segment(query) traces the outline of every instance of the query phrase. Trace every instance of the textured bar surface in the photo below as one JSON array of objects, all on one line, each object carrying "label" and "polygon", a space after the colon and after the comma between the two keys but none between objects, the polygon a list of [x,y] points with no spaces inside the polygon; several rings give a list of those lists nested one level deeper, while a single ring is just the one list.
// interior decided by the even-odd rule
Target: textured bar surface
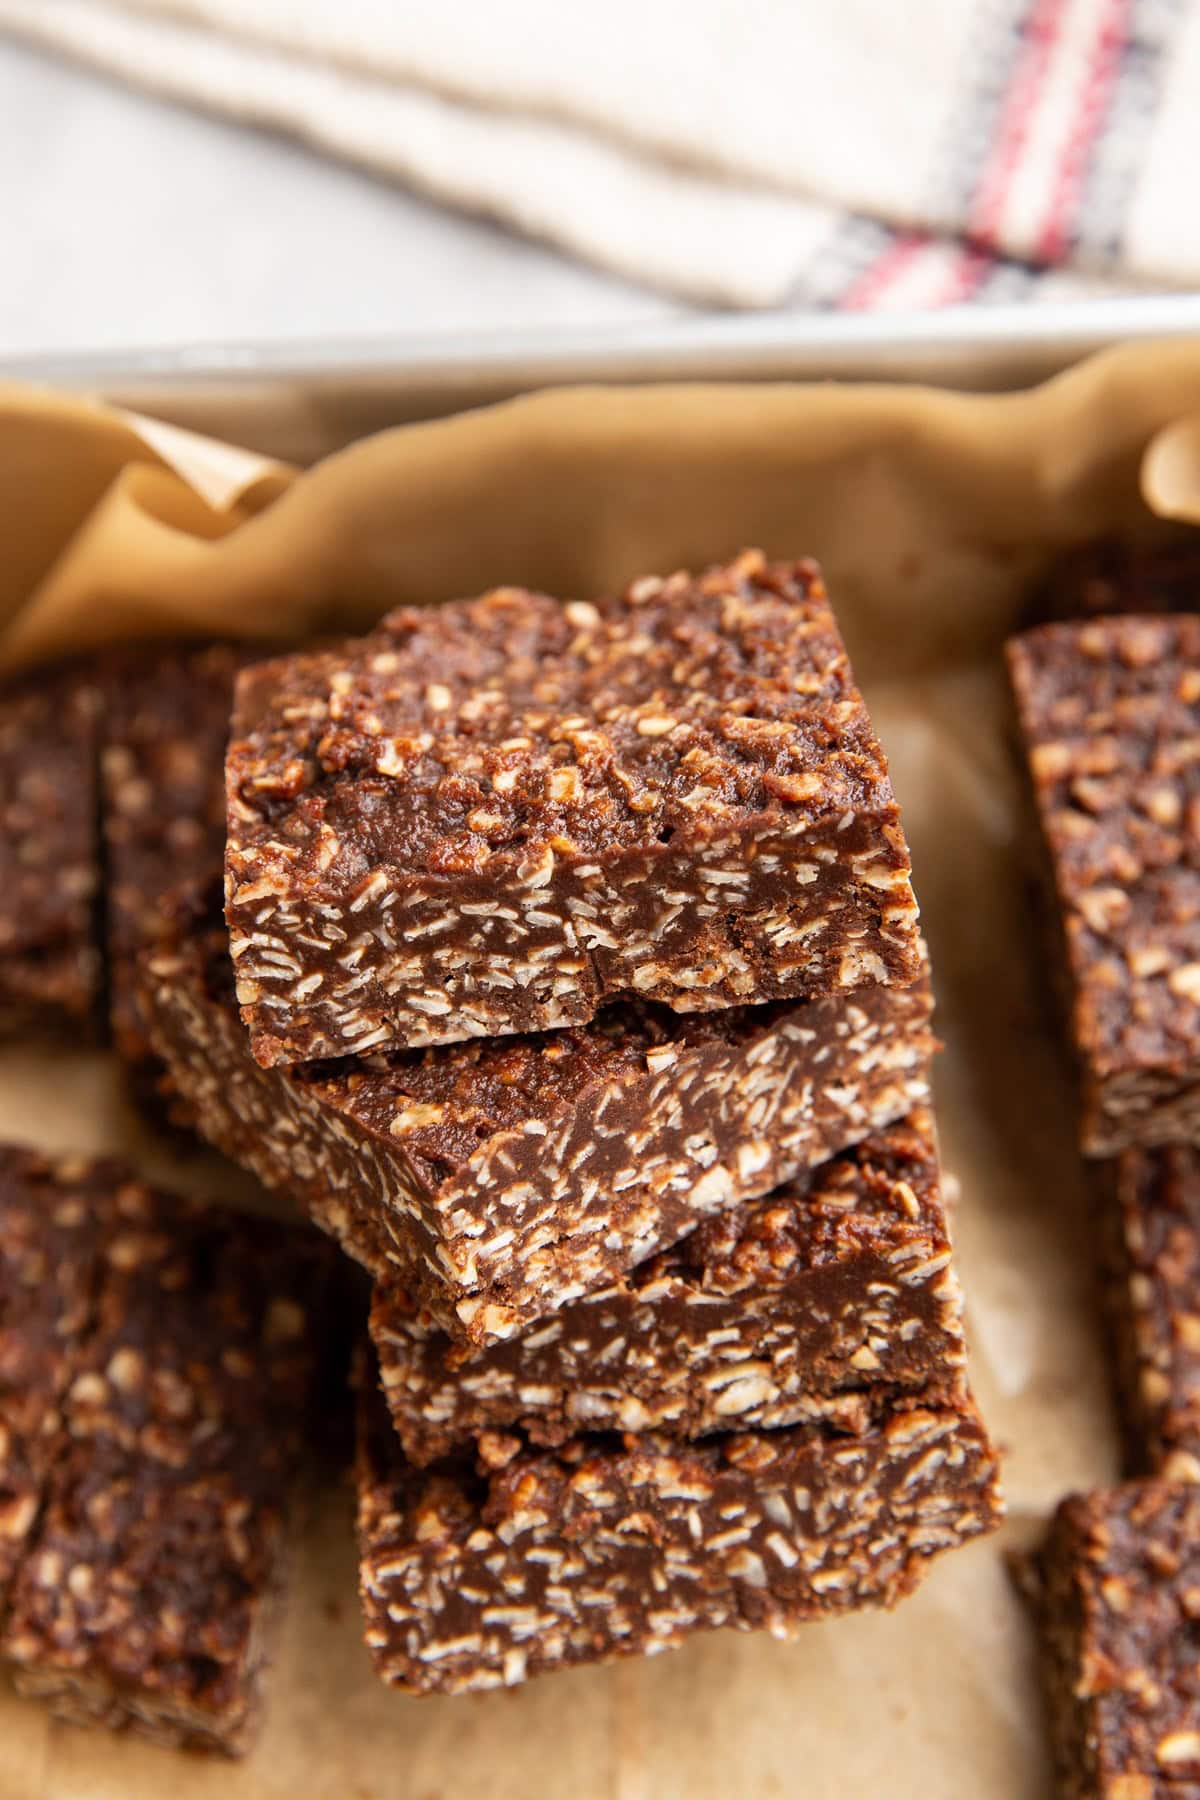
[{"label": "textured bar surface", "polygon": [[[323,1304],[328,1256],[316,1235],[153,1192],[113,1164],[89,1165],[84,1230],[92,1235],[90,1293],[59,1336],[66,1367],[57,1371],[61,1415],[41,1471],[40,1496],[9,1589],[0,1648],[21,1692],[48,1700],[59,1717],[138,1730],[162,1742],[235,1752],[244,1748],[256,1714],[266,1626],[278,1585],[285,1503],[307,1424],[315,1370],[314,1311]],[[79,1178],[69,1170],[58,1209],[79,1209]]]},{"label": "textured bar surface", "polygon": [[1061,1796],[1066,1800],[1191,1800],[1200,1790],[1200,1666],[1196,1646],[1200,1604],[1200,1487],[1148,1480],[1070,1497],[1060,1505],[1034,1571],[1044,1670]]},{"label": "textured bar surface", "polygon": [[665,1431],[689,1439],[715,1432],[826,1421],[845,1431],[864,1431],[881,1407],[914,1392],[952,1402],[961,1395],[965,1360],[960,1301],[940,1191],[932,1118],[924,1109],[768,1196],[722,1213],[609,1286],[571,1305],[524,1336],[454,1364],[447,1338],[423,1321],[400,1282],[377,1284],[370,1322],[383,1388],[408,1460],[427,1465],[484,1430],[522,1430],[533,1443],[556,1446],[580,1431]]},{"label": "textured bar surface", "polygon": [[2,1620],[9,1589],[36,1521],[47,1474],[61,1435],[60,1403],[72,1376],[74,1351],[91,1320],[98,1248],[97,1207],[102,1209],[116,1176],[116,1166],[73,1158],[53,1158],[21,1148],[0,1145],[0,1616]]},{"label": "textured bar surface", "polygon": [[517,1440],[482,1441],[480,1461],[415,1472],[404,1465],[382,1401],[371,1391],[364,1397],[359,1480],[360,1581],[369,1647],[382,1680],[411,1693],[452,1693],[511,1684],[555,1668],[674,1648],[691,1632],[725,1626],[789,1635],[802,1621],[898,1600],[916,1586],[934,1555],[991,1528],[1000,1515],[995,1455],[971,1409],[898,1411],[859,1437],[806,1428],[714,1438],[690,1446],[660,1435],[578,1438],[554,1453],[522,1451]]},{"label": "textured bar surface", "polygon": [[1100,1201],[1108,1309],[1116,1345],[1122,1417],[1130,1472],[1200,1481],[1200,1149],[1171,1145],[1152,1151],[1131,1151],[1099,1167]]},{"label": "textured bar surface", "polygon": [[1200,617],[1124,617],[1042,627],[1010,643],[1010,670],[1063,929],[1070,987],[1071,1026],[1082,1086],[1081,1142],[1088,1155],[1108,1155],[1130,1146],[1193,1140],[1200,1132]]},{"label": "textured bar surface", "polygon": [[223,927],[184,922],[170,944],[143,959],[143,1004],[153,1038],[203,1135],[270,1186],[294,1194],[374,1274],[398,1271],[433,1318],[456,1338],[482,1344],[503,1338],[642,1261],[708,1215],[766,1191],[928,1100],[931,997],[927,977],[907,989],[870,988],[848,996],[683,1018],[654,1006],[614,1006],[586,1028],[266,1071],[255,1063],[232,1002],[229,956]]},{"label": "textured bar surface", "polygon": [[101,976],[98,917],[100,865],[96,760],[100,693],[91,675],[73,668],[33,676],[0,692],[0,1033],[51,1032],[89,1041],[99,1036]]},{"label": "textured bar surface", "polygon": [[638,581],[621,598],[566,602],[507,588],[467,603],[395,611],[370,637],[326,653],[279,659],[240,678],[229,758],[228,920],[243,1016],[264,1065],[586,1023],[606,1000],[632,994],[688,1012],[914,980],[921,966],[907,852],[887,771],[814,563],[772,566],[750,552],[726,569]]},{"label": "textured bar surface", "polygon": [[110,1023],[114,1047],[129,1067],[140,1094],[154,1095],[162,1069],[151,1050],[135,999],[134,964],[139,952],[158,938],[162,897],[176,887],[208,876],[222,861],[225,838],[224,757],[228,736],[235,676],[256,654],[248,646],[219,643],[206,645],[168,644],[115,655],[106,694],[101,773],[104,839],[107,862],[107,933]]}]

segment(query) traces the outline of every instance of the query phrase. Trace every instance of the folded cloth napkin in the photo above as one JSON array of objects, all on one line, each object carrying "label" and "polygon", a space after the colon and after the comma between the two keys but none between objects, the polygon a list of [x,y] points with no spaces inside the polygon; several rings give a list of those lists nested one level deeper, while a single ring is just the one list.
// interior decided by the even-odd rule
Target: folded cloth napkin
[{"label": "folded cloth napkin", "polygon": [[917,306],[1106,286],[1183,286],[1200,282],[1200,210],[1187,197],[1200,156],[1200,0],[787,0],[613,0],[585,8],[544,0],[0,0],[0,30],[62,52],[168,96],[284,132],[467,210],[490,215],[632,278],[698,300],[729,305]]}]

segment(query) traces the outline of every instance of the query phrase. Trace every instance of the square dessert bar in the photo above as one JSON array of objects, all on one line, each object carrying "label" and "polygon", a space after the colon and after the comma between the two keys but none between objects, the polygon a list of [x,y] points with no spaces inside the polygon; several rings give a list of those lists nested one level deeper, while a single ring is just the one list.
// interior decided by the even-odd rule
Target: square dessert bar
[{"label": "square dessert bar", "polygon": [[106,683],[101,771],[104,842],[107,862],[107,935],[110,1021],[114,1048],[129,1067],[140,1092],[153,1095],[162,1069],[150,1048],[136,1003],[134,965],[137,954],[158,936],[162,898],[177,886],[206,876],[223,857],[225,838],[224,758],[229,731],[235,676],[256,654],[246,645],[216,643],[151,646],[113,656]]},{"label": "square dessert bar", "polygon": [[1186,1800],[1200,1790],[1200,1488],[1190,1484],[1146,1480],[1070,1497],[1060,1505],[1033,1574],[1060,1794],[1067,1800]]},{"label": "square dessert bar", "polygon": [[764,1192],[927,1100],[932,998],[926,977],[904,990],[875,987],[826,999],[682,1017],[665,1008],[635,1003],[608,1008],[588,1026],[265,1071],[255,1062],[237,1015],[225,927],[181,922],[171,940],[142,960],[143,1007],[155,1043],[203,1135],[271,1187],[291,1193],[374,1274],[399,1273],[434,1320],[457,1340],[483,1344],[503,1338],[624,1272],[720,1209]]},{"label": "square dessert bar", "polygon": [[620,597],[563,604],[544,595],[503,588],[466,603],[394,611],[369,637],[329,652],[283,658],[240,677],[228,763],[227,911],[242,1014],[263,1065],[582,1024],[609,1000],[630,994],[688,1012],[914,981],[922,967],[908,856],[885,760],[854,679],[815,563],[770,566],[754,551],[703,575],[640,579]]},{"label": "square dessert bar", "polygon": [[90,673],[71,667],[32,676],[0,691],[0,1033],[49,1032],[93,1041],[100,1032],[101,960],[99,941],[100,851],[96,765],[100,690]]},{"label": "square dessert bar", "polygon": [[1107,1305],[1116,1345],[1122,1417],[1131,1474],[1158,1474],[1200,1482],[1200,1148],[1169,1145],[1153,1151],[1131,1151],[1098,1166]]},{"label": "square dessert bar", "polygon": [[[135,1729],[164,1742],[234,1752],[243,1748],[255,1718],[267,1623],[278,1591],[287,1492],[296,1472],[315,1377],[314,1313],[322,1303],[328,1259],[316,1235],[154,1193],[111,1162],[43,1172],[35,1165],[26,1187],[50,1203],[53,1229],[90,1234],[90,1262],[82,1300],[72,1293],[69,1328],[61,1304],[61,1276],[48,1284],[48,1326],[34,1308],[8,1334],[34,1346],[33,1371],[48,1399],[37,1483],[0,1615],[0,1653],[21,1692],[48,1700],[60,1717]],[[36,1354],[49,1329],[54,1331],[58,1360]],[[20,1191],[0,1216],[25,1210]],[[0,1455],[0,1488],[12,1449]]]},{"label": "square dessert bar", "polygon": [[1082,1144],[1088,1155],[1109,1155],[1127,1147],[1193,1139],[1200,1133],[1200,617],[1121,617],[1041,627],[1011,642],[1007,655],[1065,942],[1073,1039],[1083,1090]]},{"label": "square dessert bar", "polygon": [[820,1421],[857,1433],[904,1395],[953,1403],[963,1392],[965,1354],[959,1293],[940,1193],[932,1117],[925,1108],[785,1186],[706,1221],[687,1237],[516,1339],[458,1360],[447,1338],[424,1320],[401,1283],[386,1278],[376,1286],[370,1325],[383,1388],[408,1461],[425,1466],[486,1431],[522,1431],[533,1444],[559,1445],[580,1431],[665,1431],[688,1440],[715,1432]]},{"label": "square dessert bar", "polygon": [[485,1437],[478,1456],[420,1471],[406,1465],[378,1394],[363,1393],[359,1472],[360,1583],[368,1647],[382,1680],[410,1694],[446,1694],[513,1684],[556,1668],[675,1648],[692,1632],[726,1626],[787,1636],[802,1622],[872,1605],[890,1605],[917,1586],[934,1556],[992,1528],[1001,1514],[995,1454],[969,1401],[956,1408],[897,1408],[862,1434],[849,1436],[818,1426],[724,1436],[687,1444],[663,1435],[579,1437],[551,1453]]}]

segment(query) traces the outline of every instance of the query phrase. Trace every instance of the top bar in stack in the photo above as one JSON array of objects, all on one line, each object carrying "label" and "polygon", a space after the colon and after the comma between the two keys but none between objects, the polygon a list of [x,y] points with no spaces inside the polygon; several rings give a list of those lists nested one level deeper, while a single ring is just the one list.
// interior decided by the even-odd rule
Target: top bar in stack
[{"label": "top bar in stack", "polygon": [[239,678],[228,764],[227,914],[242,1013],[262,1065],[584,1024],[606,1000],[630,994],[688,1012],[912,982],[922,966],[907,852],[883,754],[852,675],[816,564],[771,565],[751,551],[724,569],[639,580],[620,597],[565,603],[517,589],[498,589],[473,602],[393,612],[370,637],[333,651],[276,659]]},{"label": "top bar in stack", "polygon": [[1192,1140],[1200,1131],[1200,616],[1121,616],[1041,627],[1012,641],[1008,653],[1020,724],[1062,921],[1071,996],[1071,1028],[1083,1086],[1082,1144],[1086,1154],[1103,1156],[1137,1145]]}]

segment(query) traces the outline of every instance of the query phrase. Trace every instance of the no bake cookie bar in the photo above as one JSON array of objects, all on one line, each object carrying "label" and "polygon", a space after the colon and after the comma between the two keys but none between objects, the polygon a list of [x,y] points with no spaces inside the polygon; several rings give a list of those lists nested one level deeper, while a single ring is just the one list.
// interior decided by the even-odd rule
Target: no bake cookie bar
[{"label": "no bake cookie bar", "polygon": [[[268,1619],[279,1587],[285,1505],[307,1429],[316,1363],[314,1316],[323,1303],[328,1259],[317,1235],[156,1193],[111,1162],[45,1165],[6,1151],[16,1181],[43,1204],[55,1232],[79,1232],[80,1280],[65,1303],[61,1257],[2,1338],[25,1364],[0,1400],[5,1409],[42,1401],[36,1462],[16,1451],[28,1516],[0,1608],[0,1653],[21,1692],[48,1700],[60,1717],[134,1728],[163,1742],[237,1752],[254,1724]],[[0,1207],[6,1231],[24,1203]]]},{"label": "no bake cookie bar", "polygon": [[499,589],[469,603],[396,610],[364,641],[261,665],[240,677],[228,763],[227,913],[240,1002],[257,1057],[264,1065],[586,1023],[606,1000],[630,994],[688,1012],[912,982],[921,966],[908,857],[884,756],[851,673],[818,568],[810,562],[773,566],[751,552],[724,569],[639,580],[620,597],[564,603],[519,589]]},{"label": "no bake cookie bar", "polygon": [[1124,617],[1045,626],[1012,641],[1008,654],[1019,717],[1063,930],[1073,1040],[1082,1088],[1081,1140],[1086,1153],[1102,1157],[1131,1146],[1194,1139],[1200,1132],[1200,617]]},{"label": "no bake cookie bar", "polygon": [[378,1282],[369,1322],[384,1391],[408,1461],[427,1465],[485,1431],[522,1431],[533,1444],[557,1445],[581,1431],[665,1431],[686,1439],[723,1431],[823,1421],[849,1432],[864,1431],[881,1409],[907,1394],[952,1401],[962,1393],[964,1362],[961,1303],[940,1192],[932,1118],[925,1108],[770,1194],[722,1213],[609,1285],[535,1326],[527,1335],[458,1360],[445,1335],[425,1322],[400,1281]]},{"label": "no bake cookie bar", "polygon": [[364,1392],[359,1471],[360,1582],[368,1646],[382,1680],[411,1694],[454,1693],[515,1683],[555,1668],[674,1648],[692,1632],[726,1626],[788,1636],[803,1621],[897,1601],[918,1584],[934,1556],[992,1528],[1000,1514],[995,1455],[971,1407],[897,1410],[861,1435],[848,1436],[817,1426],[724,1436],[689,1445],[663,1435],[578,1437],[554,1452],[529,1450],[516,1439],[484,1439],[478,1457],[417,1472],[405,1466],[381,1400]]}]

